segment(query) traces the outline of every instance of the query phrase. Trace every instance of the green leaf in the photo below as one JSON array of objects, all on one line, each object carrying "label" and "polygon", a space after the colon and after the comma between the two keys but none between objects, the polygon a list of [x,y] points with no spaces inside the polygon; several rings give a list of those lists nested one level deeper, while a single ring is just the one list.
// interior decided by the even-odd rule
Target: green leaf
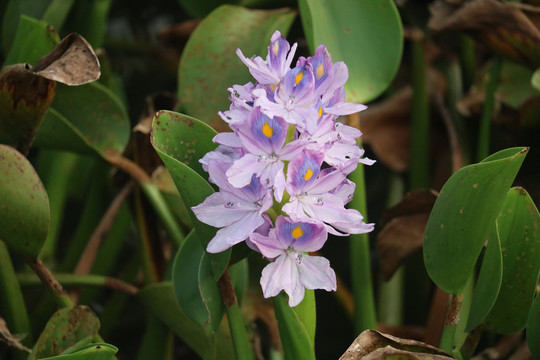
[{"label": "green leaf", "polygon": [[489,313],[495,302],[501,286],[503,265],[499,235],[497,229],[495,222],[489,235],[487,247],[480,272],[473,292],[469,318],[467,321],[466,331],[469,332],[481,323]]},{"label": "green leaf", "polygon": [[532,75],[530,80],[531,84],[532,87],[537,90],[540,91],[540,68],[537,68]]},{"label": "green leaf", "polygon": [[202,326],[208,323],[209,319],[208,312],[202,300],[198,284],[199,265],[201,261],[204,250],[198,237],[195,230],[192,230],[185,239],[183,245],[178,251],[174,260],[172,271],[172,281],[175,295],[178,302],[184,313],[192,320]]},{"label": "green leaf", "polygon": [[224,5],[216,9],[201,22],[191,36],[183,51],[178,73],[178,94],[181,106],[180,111],[200,119],[207,123],[218,124],[222,123],[217,112],[229,109],[230,102],[229,93],[225,90],[236,84],[244,84],[253,80],[247,68],[238,58],[236,54],[236,49],[240,48],[246,57],[250,57],[254,55],[266,55],[270,37],[275,30],[280,30],[283,35],[287,33],[295,16],[295,12],[287,9],[273,10],[250,10],[236,6]]},{"label": "green leaf", "polygon": [[314,346],[307,331],[305,326],[292,308],[290,308],[284,294],[280,294],[274,298],[274,307],[280,336],[284,352],[284,360],[294,360],[303,359],[301,360],[315,359]]},{"label": "green leaf", "polygon": [[112,345],[104,343],[94,343],[82,346],[80,349],[78,346],[76,351],[72,350],[60,355],[51,357],[43,358],[41,360],[84,360],[105,360],[114,359],[115,355],[119,349]]},{"label": "green leaf", "polygon": [[37,256],[47,236],[50,218],[49,199],[42,183],[31,164],[24,156],[14,149],[8,146],[0,144],[0,238],[9,246],[26,256],[33,257]]},{"label": "green leaf", "polygon": [[512,333],[520,331],[525,327],[528,315],[534,296],[540,270],[540,233],[539,229],[540,217],[538,210],[529,195],[523,188],[516,187],[509,190],[497,220],[500,238],[503,261],[503,275],[501,288],[496,301],[486,321],[487,325],[493,330],[499,333]]},{"label": "green leaf", "polygon": [[67,150],[85,154],[98,154],[105,158],[111,153],[122,153],[127,145],[130,134],[130,123],[125,109],[123,105],[113,92],[97,82],[75,87],[70,87],[62,84],[58,84],[55,98],[46,116],[36,139],[36,145],[54,149]]},{"label": "green leaf", "polygon": [[99,320],[89,307],[85,306],[77,306],[70,308],[63,308],[54,313],[49,320],[35,345],[28,359],[33,360],[40,359],[44,357],[59,355],[72,346],[78,343],[81,345],[85,342],[90,343],[97,334],[100,326]]},{"label": "green leaf", "polygon": [[480,163],[467,166],[454,173],[444,185],[435,203],[425,229],[423,254],[427,271],[432,280],[442,289],[451,293],[460,293],[464,287],[474,267],[491,228],[506,197],[507,192],[511,185],[528,151],[528,148],[511,148],[499,152],[487,158]]},{"label": "green leaf", "polygon": [[334,61],[345,61],[349,71],[349,81],[345,84],[346,96],[349,101],[366,102],[375,98],[387,88],[397,72],[400,63],[403,47],[403,31],[399,15],[394,2],[390,0],[376,1],[323,0],[299,0],[299,5],[302,23],[308,44],[313,54],[316,47],[323,44],[327,47]]},{"label": "green leaf", "polygon": [[316,306],[315,295],[314,290],[305,289],[305,294],[304,298],[301,303],[294,307],[294,311],[305,327],[310,340],[315,345],[316,319]]},{"label": "green leaf", "polygon": [[537,294],[535,299],[530,309],[528,319],[526,332],[527,342],[530,350],[533,355],[533,357],[537,359],[540,358],[540,295]]},{"label": "green leaf", "polygon": [[214,332],[218,330],[225,311],[224,305],[221,296],[220,289],[216,280],[213,275],[213,274],[208,253],[203,253],[199,266],[198,279],[198,283],[200,294],[209,316],[209,322]]},{"label": "green leaf", "polygon": [[[173,290],[173,286],[169,281],[157,284],[152,284],[139,291],[138,296],[141,300],[152,312],[201,357],[209,347],[205,333],[202,327],[188,317],[186,313],[181,309],[176,300]],[[214,337],[216,345],[219,349],[217,358],[225,360],[234,358],[234,351],[230,341],[225,334],[220,331]]]},{"label": "green leaf", "polygon": [[28,16],[22,15],[19,22],[16,35],[11,48],[4,63],[4,66],[21,63],[35,64],[38,60],[49,52],[60,40],[56,31],[50,27],[46,22],[34,19]]},{"label": "green leaf", "polygon": [[37,19],[41,18],[49,4],[51,1],[37,0],[10,0],[3,14],[1,33],[2,49],[6,55],[13,45],[16,34],[20,24],[21,15]]},{"label": "green leaf", "polygon": [[[190,208],[201,203],[215,191],[206,180],[207,176],[198,162],[207,152],[215,149],[212,139],[216,132],[207,125],[198,120],[182,114],[168,111],[160,111],[153,120],[152,143],[171,175],[186,207]],[[201,223],[190,209],[189,213],[204,249],[215,235],[217,229],[208,225]],[[215,279],[219,278],[224,271],[228,263],[231,250],[216,254],[211,254],[210,259]]]}]

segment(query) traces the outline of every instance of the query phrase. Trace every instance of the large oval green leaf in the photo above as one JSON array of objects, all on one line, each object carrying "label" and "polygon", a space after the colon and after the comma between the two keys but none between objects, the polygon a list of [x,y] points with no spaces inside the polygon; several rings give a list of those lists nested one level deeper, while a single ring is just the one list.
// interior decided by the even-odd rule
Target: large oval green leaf
[{"label": "large oval green leaf", "polygon": [[427,271],[432,280],[442,289],[451,293],[460,293],[470,276],[491,228],[506,197],[507,192],[511,185],[528,151],[528,148],[511,148],[496,153],[477,164],[473,164],[465,167],[453,174],[443,187],[435,203],[425,229],[423,255]]},{"label": "large oval green leaf", "polygon": [[21,154],[12,147],[0,144],[0,238],[10,247],[27,256],[37,256],[47,236],[50,218],[49,199],[42,183],[29,161]]},{"label": "large oval green leaf", "polygon": [[299,0],[301,19],[308,43],[313,53],[318,45],[322,44],[326,45],[334,61],[344,61],[349,68],[349,79],[346,85],[346,96],[349,101],[366,102],[375,98],[387,88],[397,72],[400,63],[403,47],[403,32],[400,18],[394,2],[390,0]]},{"label": "large oval green leaf", "polygon": [[[207,152],[215,149],[215,145],[211,140],[216,133],[212,128],[198,120],[182,114],[168,111],[159,111],[153,121],[151,142],[170,173],[186,207],[190,208],[203,202],[214,190],[206,180],[207,176],[198,162]],[[191,210],[189,212],[199,239],[205,248],[210,241],[215,235],[217,229],[200,222]],[[231,250],[220,253],[210,255],[210,261],[216,281],[221,276],[228,263]]]},{"label": "large oval green leaf", "polygon": [[36,343],[28,359],[33,360],[62,354],[64,351],[78,343],[82,344],[83,342],[90,343],[98,333],[100,325],[99,320],[92,310],[86,306],[77,306],[70,308],[64,308],[59,310],[52,315]]},{"label": "large oval green leaf", "polygon": [[540,269],[540,215],[534,203],[526,191],[522,188],[517,187],[509,190],[497,220],[497,224],[499,231],[503,261],[503,277],[500,291],[486,322],[493,330],[499,333],[512,333],[520,331],[525,327],[530,308],[534,297]]},{"label": "large oval green leaf", "polygon": [[228,5],[224,5],[216,9],[203,20],[191,36],[183,52],[178,71],[178,95],[180,99],[180,111],[202,120],[207,123],[221,122],[217,112],[228,110],[230,105],[229,94],[226,90],[236,84],[244,84],[253,80],[246,66],[237,58],[236,49],[240,48],[247,57],[266,54],[271,35],[276,29],[286,34],[294,19],[295,11],[285,9],[277,10],[249,10],[242,7]]},{"label": "large oval green leaf", "polygon": [[198,284],[198,279],[199,265],[201,261],[204,251],[194,229],[185,239],[174,260],[172,271],[172,280],[174,292],[179,305],[185,314],[192,320],[202,326],[208,325],[209,317],[208,312],[201,297]]},{"label": "large oval green leaf", "polygon": [[98,154],[105,157],[110,153],[122,153],[128,143],[130,134],[130,125],[126,110],[121,102],[113,92],[97,82],[75,87],[70,87],[62,84],[58,84],[55,98],[51,106],[51,110],[47,113],[39,131],[35,144],[44,147],[90,154]]}]

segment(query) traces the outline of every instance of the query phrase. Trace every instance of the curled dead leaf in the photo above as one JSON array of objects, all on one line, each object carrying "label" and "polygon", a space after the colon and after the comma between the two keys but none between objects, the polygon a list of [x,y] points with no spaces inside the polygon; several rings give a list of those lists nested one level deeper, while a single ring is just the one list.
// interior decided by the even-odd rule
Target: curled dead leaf
[{"label": "curled dead leaf", "polygon": [[63,83],[67,85],[80,85],[97,80],[101,74],[99,62],[97,57],[89,43],[80,34],[72,33],[65,37],[60,43],[55,46],[51,52],[40,59],[32,69],[35,74],[45,78]]},{"label": "curled dead leaf", "polygon": [[0,341],[6,344],[8,346],[20,350],[30,353],[31,351],[30,349],[21,344],[21,340],[23,340],[26,335],[15,334],[11,334],[4,319],[0,317]]},{"label": "curled dead leaf", "polygon": [[372,360],[379,359],[385,359],[391,356],[395,356],[400,359],[427,359],[446,360],[453,359],[447,353],[437,348],[419,341],[399,338],[373,330],[364,330],[354,341],[339,360],[353,360],[368,359]]},{"label": "curled dead leaf", "polygon": [[383,279],[388,280],[392,277],[396,270],[405,262],[407,258],[421,249],[423,244],[423,236],[427,220],[436,199],[437,195],[433,190],[417,189],[405,195],[402,201],[385,212],[382,221],[384,225],[377,237],[376,246]]}]

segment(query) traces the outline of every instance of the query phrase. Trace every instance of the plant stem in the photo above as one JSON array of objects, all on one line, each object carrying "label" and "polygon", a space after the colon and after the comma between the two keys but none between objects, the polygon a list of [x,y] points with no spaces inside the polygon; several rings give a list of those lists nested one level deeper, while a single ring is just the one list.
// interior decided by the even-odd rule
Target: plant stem
[{"label": "plant stem", "polygon": [[[362,234],[354,234],[350,236],[350,258],[352,290],[354,301],[354,320],[355,332],[358,334],[367,329],[375,329],[377,324],[373,288],[371,268],[369,238],[367,233]],[[364,172],[363,165],[359,165],[357,169],[348,177],[356,184],[356,188],[354,196],[350,203],[350,207],[359,210],[364,217],[367,217]]]},{"label": "plant stem", "polygon": [[410,162],[409,170],[410,174],[410,188],[413,189],[429,187],[429,106],[429,99],[427,87],[427,80],[424,50],[425,45],[422,32],[418,31],[417,39],[412,42],[413,91],[412,108],[411,139]]},{"label": "plant stem", "polygon": [[55,277],[46,266],[39,258],[34,258],[26,257],[25,260],[42,282],[50,291],[54,296],[56,302],[59,307],[71,307],[75,305],[62,286]]},{"label": "plant stem", "polygon": [[[0,304],[3,310],[3,315],[10,331],[15,334],[26,334],[25,339],[21,341],[25,346],[29,346],[33,343],[30,323],[23,296],[21,292],[20,285],[17,279],[7,247],[4,242],[0,240],[0,295]],[[23,359],[28,356],[24,353]]]},{"label": "plant stem", "polygon": [[230,330],[234,347],[236,354],[236,358],[239,360],[253,360],[253,353],[245,327],[245,326],[233,286],[231,282],[227,268],[220,278],[218,282],[223,301],[227,315]]},{"label": "plant stem", "polygon": [[475,75],[477,66],[476,65],[475,47],[474,42],[468,35],[462,34],[461,33],[460,38],[461,53],[460,60],[463,71],[462,80],[463,78],[463,89],[466,90],[471,86],[474,80]]},{"label": "plant stem", "polygon": [[[119,279],[100,275],[87,275],[65,274],[56,274],[55,276],[59,283],[63,284],[65,286],[93,286],[104,287],[112,289],[132,295],[136,295],[138,292],[138,288]],[[18,274],[17,278],[20,284],[24,286],[40,284],[40,280],[34,274],[27,273],[23,274]]]},{"label": "plant stem", "polygon": [[489,78],[486,86],[485,97],[478,138],[477,161],[481,161],[489,155],[490,139],[490,128],[494,104],[495,98],[495,93],[500,75],[502,66],[502,58],[496,57],[493,62],[489,71]]},{"label": "plant stem", "polygon": [[[368,233],[362,234],[352,234],[350,237],[349,249],[351,273],[351,284],[354,302],[354,322],[355,332],[358,334],[367,329],[375,329],[377,324],[371,268],[371,262],[369,240]],[[350,207],[357,210],[367,219],[367,208],[365,182],[363,165],[360,163],[356,170],[349,175],[349,179],[356,184],[356,187],[353,198],[349,204]],[[349,125],[360,129],[360,118],[358,114],[351,114],[347,118]]]},{"label": "plant stem", "polygon": [[463,300],[463,294],[453,294],[451,300],[450,306],[448,310],[445,323],[441,337],[439,348],[451,354],[453,353],[454,349],[454,343],[457,326],[459,319],[459,314]]}]

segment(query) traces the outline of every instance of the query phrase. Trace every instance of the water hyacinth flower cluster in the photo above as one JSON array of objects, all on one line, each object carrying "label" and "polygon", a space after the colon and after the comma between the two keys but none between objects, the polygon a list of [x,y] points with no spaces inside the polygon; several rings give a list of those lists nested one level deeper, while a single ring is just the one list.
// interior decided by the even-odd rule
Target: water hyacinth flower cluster
[{"label": "water hyacinth flower cluster", "polygon": [[346,102],[344,85],[349,75],[344,62],[333,63],[330,54],[324,45],[319,46],[312,57],[299,57],[295,67],[291,67],[297,44],[291,46],[277,30],[272,36],[266,59],[260,57],[246,58],[238,48],[237,53],[257,82],[230,87],[230,109],[219,114],[232,130],[215,136],[216,150],[205,155],[201,161],[211,180],[220,190],[211,195],[202,203],[192,208],[199,221],[220,228],[207,247],[207,251],[213,253],[221,252],[242,241],[271,261],[263,270],[260,282],[265,297],[276,296],[282,289],[289,295],[289,306],[296,306],[303,300],[305,289],[336,290],[336,277],[327,258],[308,254],[320,250],[330,234],[344,236],[372,231],[374,225],[364,223],[362,214],[345,206],[351,200],[356,185],[346,178],[360,163],[371,165],[374,161],[363,157],[364,151],[356,143],[361,131],[336,121],[339,116],[355,113],[365,109],[364,105]]}]

